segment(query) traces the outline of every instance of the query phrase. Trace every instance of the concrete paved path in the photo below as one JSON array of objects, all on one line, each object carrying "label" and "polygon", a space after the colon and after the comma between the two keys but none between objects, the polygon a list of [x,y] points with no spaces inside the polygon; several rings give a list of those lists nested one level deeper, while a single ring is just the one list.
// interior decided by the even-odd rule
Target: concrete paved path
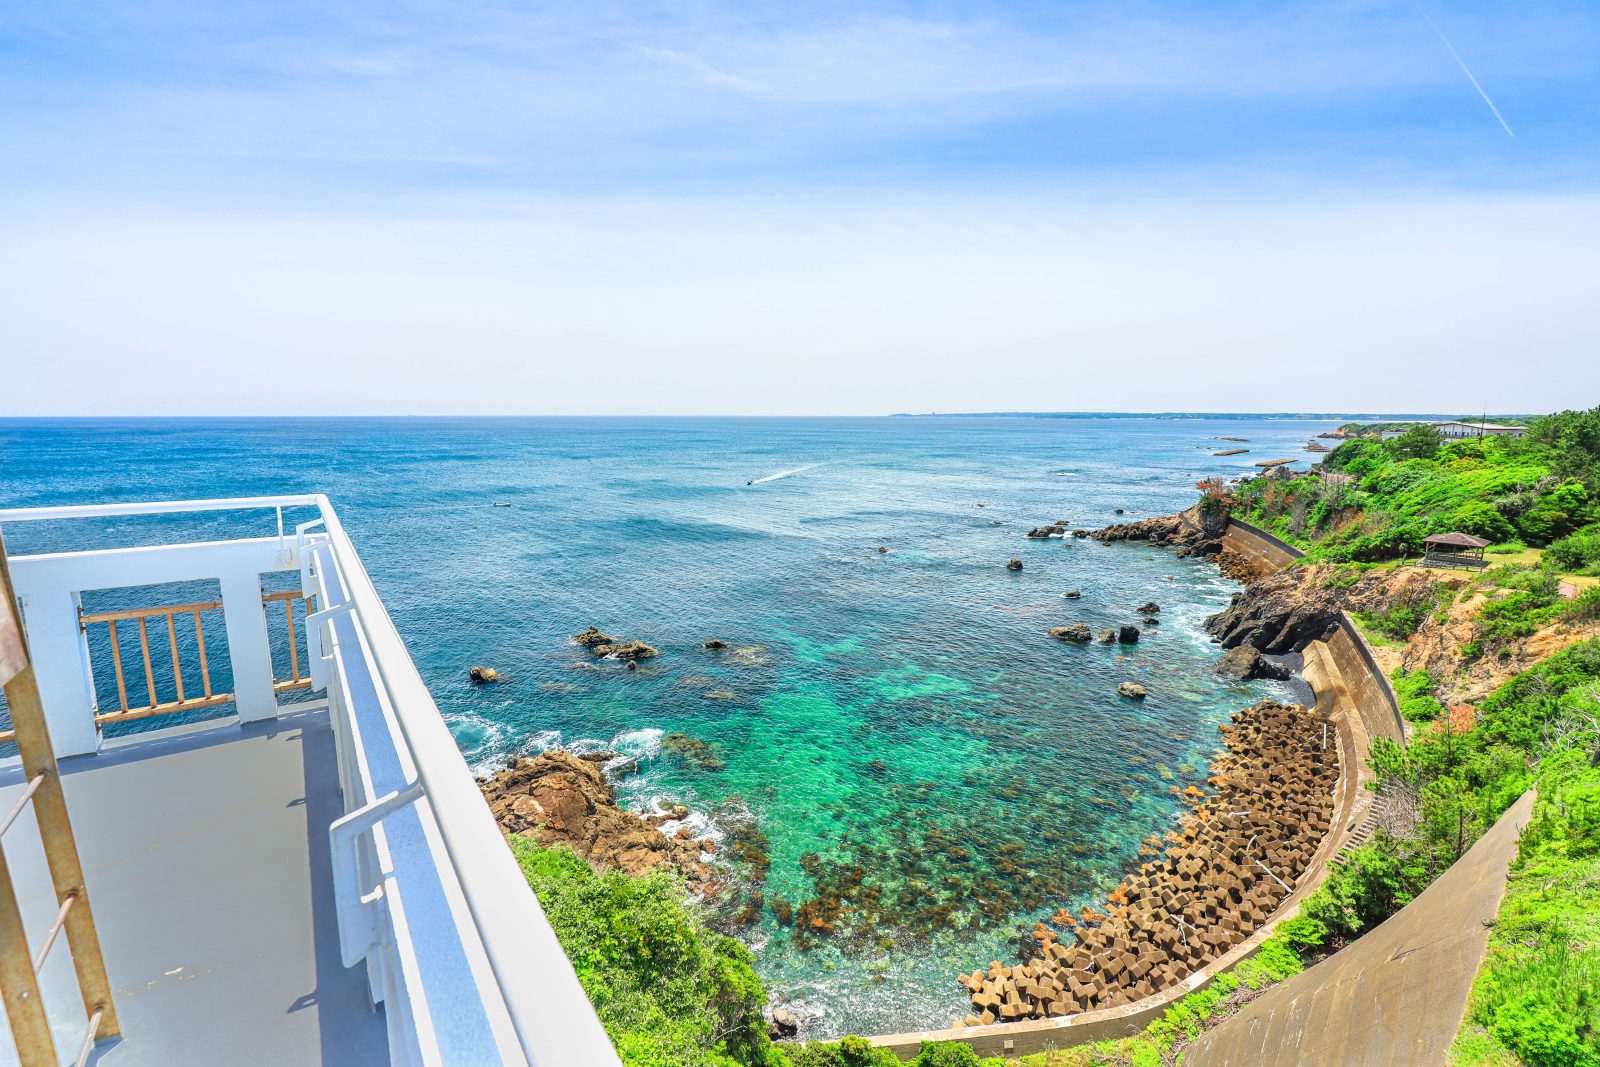
[{"label": "concrete paved path", "polygon": [[1406,908],[1339,953],[1273,989],[1197,1041],[1185,1059],[1187,1067],[1423,1067],[1443,1063],[1464,1016],[1468,994],[1488,942],[1487,923],[1496,915],[1520,832],[1529,819],[1535,794],[1527,792],[1465,855]]}]

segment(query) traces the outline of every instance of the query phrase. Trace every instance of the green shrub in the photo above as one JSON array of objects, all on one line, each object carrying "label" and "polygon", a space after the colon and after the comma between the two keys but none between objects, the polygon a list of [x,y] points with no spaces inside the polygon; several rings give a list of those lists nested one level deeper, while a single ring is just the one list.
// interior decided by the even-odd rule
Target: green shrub
[{"label": "green shrub", "polygon": [[1512,525],[1494,505],[1480,500],[1466,502],[1449,513],[1446,522],[1452,529],[1495,542],[1508,540],[1515,532]]},{"label": "green shrub", "polygon": [[1600,585],[1595,585],[1583,591],[1563,609],[1563,616],[1580,622],[1589,622],[1600,620]]},{"label": "green shrub", "polygon": [[1486,646],[1494,647],[1530,636],[1552,621],[1561,612],[1561,602],[1558,591],[1558,580],[1554,572],[1546,568],[1521,569],[1503,567],[1494,569],[1493,575],[1505,574],[1499,579],[1512,585],[1503,595],[1491,599],[1478,610],[1479,640]]},{"label": "green shrub", "polygon": [[1397,455],[1407,458],[1433,459],[1437,454],[1443,442],[1441,435],[1433,427],[1419,422],[1394,439],[1394,448]]},{"label": "green shrub", "polygon": [[1600,566],[1600,524],[1591,524],[1551,543],[1545,552],[1545,559],[1558,569],[1568,572],[1581,572]]},{"label": "green shrub", "polygon": [[922,1042],[918,1055],[912,1063],[912,1067],[985,1067],[990,1064],[1003,1067],[1001,1059],[980,1059],[969,1045],[958,1042]]},{"label": "green shrub", "polygon": [[527,838],[513,838],[510,846],[610,1037],[627,1067],[779,1067],[783,1062],[769,1040],[762,1011],[766,997],[747,948],[736,940],[710,931],[680,882],[664,871],[633,879],[615,869],[597,875],[582,858],[565,848],[543,848]]},{"label": "green shrub", "polygon": [[1330,486],[1321,478],[1252,479],[1233,489],[1230,510],[1305,548],[1312,559],[1330,562],[1376,562],[1420,553],[1424,537],[1457,529],[1499,542],[1509,549],[1511,540],[1542,547],[1600,518],[1600,451],[1600,407],[1586,412],[1564,412],[1533,421],[1525,439],[1480,438],[1437,445],[1437,433],[1416,425],[1392,441],[1348,440],[1323,458],[1322,469],[1355,476],[1356,486]]},{"label": "green shrub", "polygon": [[1407,672],[1404,668],[1397,668],[1391,677],[1400,712],[1405,719],[1412,722],[1427,722],[1435,720],[1443,709],[1443,704],[1432,695],[1434,680],[1424,668]]},{"label": "green shrub", "polygon": [[803,1045],[782,1046],[782,1053],[786,1056],[789,1067],[1005,1067],[1001,1058],[980,1058],[968,1044],[953,1041],[923,1042],[915,1058],[906,1065],[891,1051],[874,1047],[864,1038],[852,1035],[835,1042],[810,1042]]},{"label": "green shrub", "polygon": [[1306,920],[1284,936],[1305,940],[1320,932],[1318,943],[1353,940],[1400,909],[1425,888],[1429,880],[1427,869],[1398,839],[1380,831],[1371,841],[1350,851],[1343,860],[1333,865],[1323,885],[1303,902],[1298,919]]}]

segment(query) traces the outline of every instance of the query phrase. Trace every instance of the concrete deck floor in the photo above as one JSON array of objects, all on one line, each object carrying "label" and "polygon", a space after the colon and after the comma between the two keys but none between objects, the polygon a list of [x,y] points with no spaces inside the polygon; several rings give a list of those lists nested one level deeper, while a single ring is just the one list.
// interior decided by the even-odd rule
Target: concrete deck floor
[{"label": "concrete deck floor", "polygon": [[[123,1040],[101,1044],[89,1061],[111,1067],[153,1065],[388,1064],[383,1014],[369,1003],[364,968],[346,969],[341,965],[330,883],[327,825],[341,813],[332,737],[325,711],[305,711],[244,728],[231,721],[132,739],[95,755],[62,761],[63,783],[122,1024]],[[5,843],[33,951],[54,917],[54,901],[30,809],[6,835]],[[43,992],[64,1061],[75,1054],[85,1025],[64,937],[45,966]],[[21,772],[13,759],[0,767],[0,812],[8,810],[21,790]],[[9,1030],[0,1036],[0,1063],[14,1063]]]}]

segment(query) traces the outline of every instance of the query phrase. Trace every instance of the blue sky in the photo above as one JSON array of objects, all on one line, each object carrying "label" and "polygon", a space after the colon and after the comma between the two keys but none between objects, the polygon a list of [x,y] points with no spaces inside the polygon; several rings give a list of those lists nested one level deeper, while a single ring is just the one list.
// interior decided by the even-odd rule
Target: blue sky
[{"label": "blue sky", "polygon": [[[1504,408],[1600,400],[1590,278],[1600,275],[1600,8],[1592,3],[1403,3],[998,5],[516,4],[7,4],[0,18],[0,292],[12,294],[0,359],[30,371],[0,413],[388,411],[809,413],[1041,408],[1301,409],[1314,382],[1333,408],[1479,409],[1482,382],[1441,383],[1443,366],[1500,377]],[[283,388],[282,365],[324,367],[325,393]],[[1510,137],[1438,34],[1444,34],[1516,135]],[[1349,371],[1328,384],[1330,359]]]}]

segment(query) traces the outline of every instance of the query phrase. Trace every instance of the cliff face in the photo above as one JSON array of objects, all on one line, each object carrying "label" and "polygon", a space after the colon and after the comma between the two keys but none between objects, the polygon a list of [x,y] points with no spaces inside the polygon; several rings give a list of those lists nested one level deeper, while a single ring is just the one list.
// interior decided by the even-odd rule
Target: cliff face
[{"label": "cliff face", "polygon": [[1312,565],[1294,567],[1257,580],[1233,596],[1230,607],[1206,620],[1205,628],[1225,649],[1247,644],[1269,654],[1301,651],[1309,643],[1322,637],[1337,625],[1340,612],[1376,611],[1395,597],[1412,595],[1427,587],[1431,579],[1426,572],[1405,569],[1367,572],[1352,582],[1342,581],[1332,567]]},{"label": "cliff face", "polygon": [[1481,594],[1452,604],[1445,618],[1429,617],[1405,646],[1399,662],[1406,670],[1426,669],[1436,681],[1435,695],[1447,704],[1478,703],[1514,676],[1570,646],[1600,635],[1600,624],[1557,622],[1471,660],[1465,654],[1465,650],[1478,648],[1483,628],[1474,615],[1486,601]]},{"label": "cliff face", "polygon": [[[1268,654],[1298,651],[1336,627],[1340,612],[1382,612],[1398,605],[1432,602],[1435,584],[1459,590],[1468,578],[1404,567],[1366,572],[1354,580],[1341,579],[1336,569],[1325,565],[1300,565],[1253,581],[1233,597],[1230,607],[1206,620],[1205,628],[1225,649],[1248,645]],[[1434,678],[1436,696],[1447,703],[1477,703],[1517,674],[1569,646],[1600,635],[1600,623],[1555,622],[1532,635],[1483,651],[1483,625],[1477,616],[1487,599],[1481,594],[1462,595],[1442,613],[1429,609],[1422,624],[1404,646],[1376,649],[1386,672],[1397,665],[1409,670],[1426,669]]]}]

